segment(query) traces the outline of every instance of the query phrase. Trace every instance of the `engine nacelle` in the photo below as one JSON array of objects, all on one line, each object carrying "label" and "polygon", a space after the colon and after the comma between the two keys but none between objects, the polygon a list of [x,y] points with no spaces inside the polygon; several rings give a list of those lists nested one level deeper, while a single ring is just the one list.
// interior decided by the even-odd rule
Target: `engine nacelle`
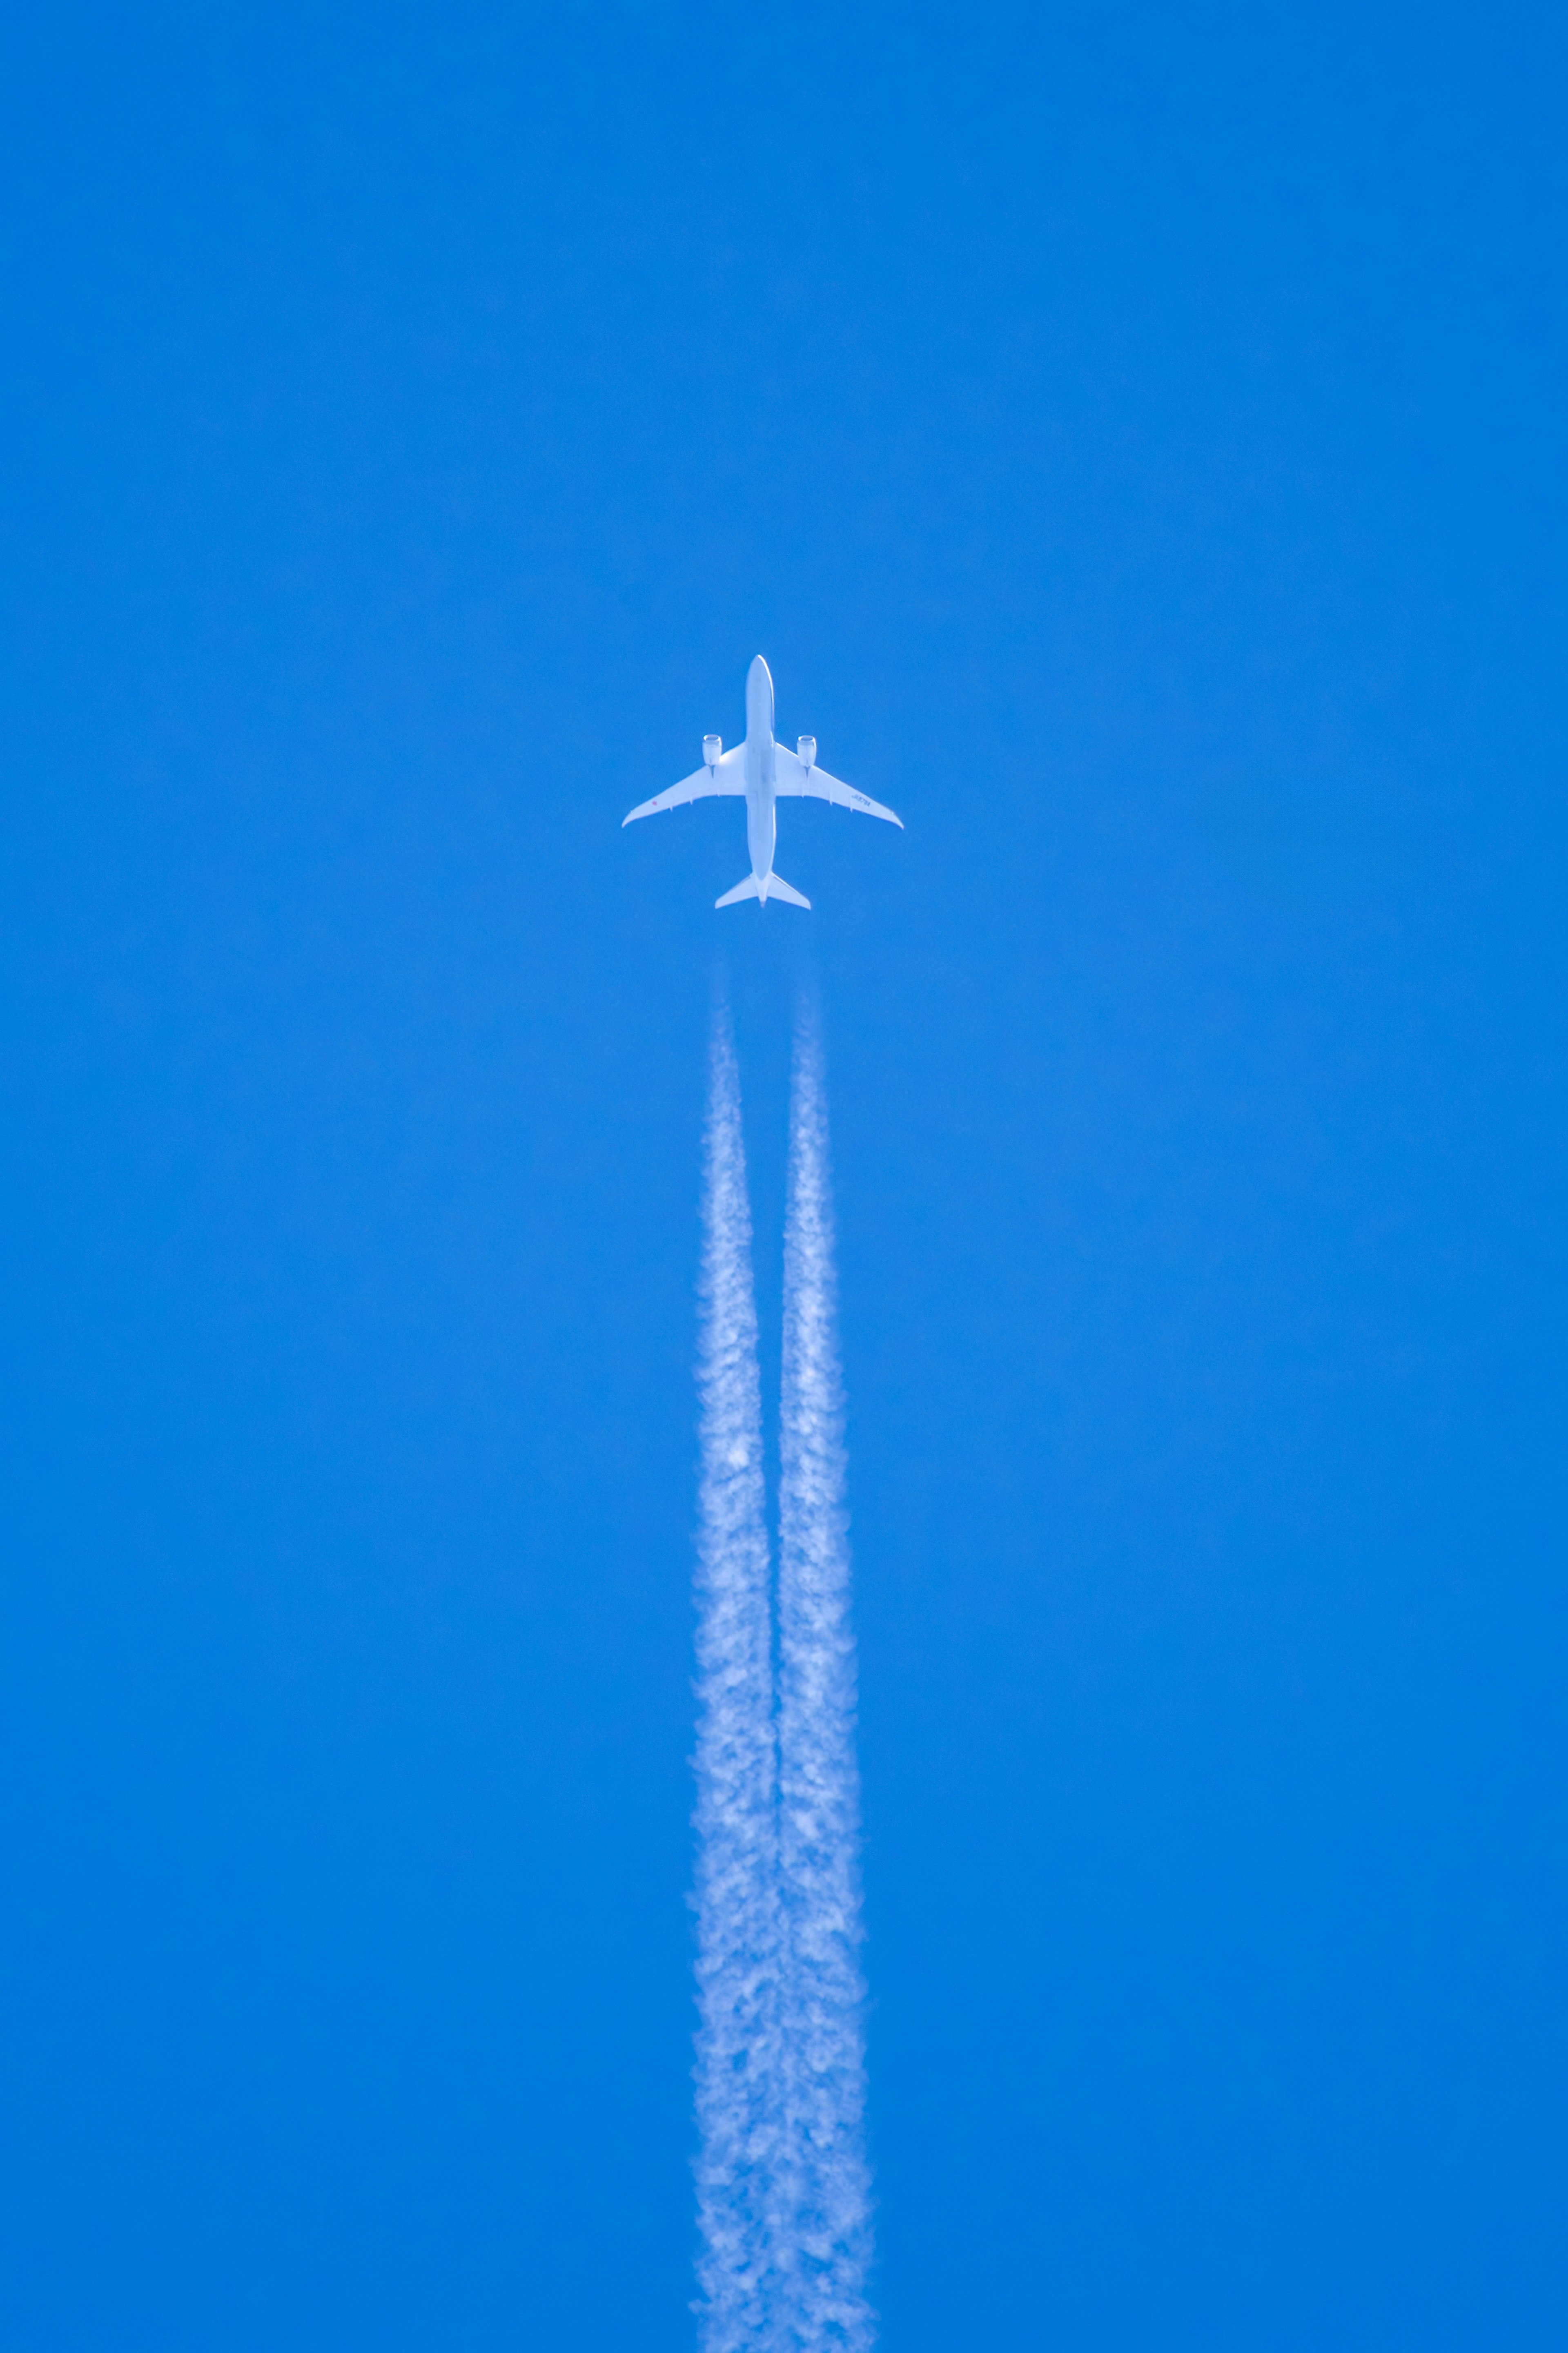
[{"label": "engine nacelle", "polygon": [[722,738],[718,734],[706,734],[703,739],[703,756],[705,764],[710,768],[714,767],[720,760],[722,749]]},{"label": "engine nacelle", "polygon": [[804,767],[808,771],[815,765],[817,745],[815,736],[802,734],[797,741],[797,754]]}]

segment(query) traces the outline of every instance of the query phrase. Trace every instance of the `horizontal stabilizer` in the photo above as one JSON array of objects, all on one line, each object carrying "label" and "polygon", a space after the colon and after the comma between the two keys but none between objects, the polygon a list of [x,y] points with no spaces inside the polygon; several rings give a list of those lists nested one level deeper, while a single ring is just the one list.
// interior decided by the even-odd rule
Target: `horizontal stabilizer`
[{"label": "horizontal stabilizer", "polygon": [[716,908],[723,908],[754,897],[763,902],[773,899],[805,909],[810,909],[811,902],[773,872],[762,879],[753,872],[715,902]]}]

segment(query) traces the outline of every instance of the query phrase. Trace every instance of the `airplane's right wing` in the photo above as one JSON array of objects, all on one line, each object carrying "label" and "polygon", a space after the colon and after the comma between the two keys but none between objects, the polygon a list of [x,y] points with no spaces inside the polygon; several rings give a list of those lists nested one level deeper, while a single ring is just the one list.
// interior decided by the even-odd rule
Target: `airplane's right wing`
[{"label": "airplane's right wing", "polygon": [[780,795],[797,795],[822,798],[833,805],[868,814],[902,828],[902,821],[893,811],[814,765],[809,771],[795,754],[781,744],[775,745],[775,792]]},{"label": "airplane's right wing", "polygon": [[623,828],[637,819],[686,805],[702,797],[745,795],[743,744],[721,754],[714,767],[705,765],[691,776],[659,795],[635,807],[623,821]]}]

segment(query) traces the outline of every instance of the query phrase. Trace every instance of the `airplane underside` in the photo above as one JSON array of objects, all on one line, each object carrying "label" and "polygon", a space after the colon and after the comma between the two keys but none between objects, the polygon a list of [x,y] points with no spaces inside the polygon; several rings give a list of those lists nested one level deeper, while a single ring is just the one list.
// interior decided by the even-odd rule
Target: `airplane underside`
[{"label": "airplane underside", "polygon": [[702,768],[630,811],[623,825],[710,797],[745,798],[748,805],[748,837],[753,871],[714,902],[719,909],[754,898],[764,906],[770,898],[806,910],[812,902],[772,871],[777,797],[808,797],[878,818],[900,828],[902,820],[891,810],[822,769],[816,763],[816,737],[801,735],[794,753],[775,739],[773,687],[766,663],[759,654],[751,665],[746,688],[747,733],[744,743],[725,753],[719,734],[704,736]]}]

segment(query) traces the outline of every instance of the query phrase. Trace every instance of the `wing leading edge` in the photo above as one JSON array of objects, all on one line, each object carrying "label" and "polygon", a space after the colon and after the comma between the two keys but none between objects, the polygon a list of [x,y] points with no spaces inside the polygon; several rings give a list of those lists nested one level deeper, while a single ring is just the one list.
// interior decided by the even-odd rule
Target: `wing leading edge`
[{"label": "wing leading edge", "polygon": [[891,810],[814,765],[808,771],[797,755],[781,744],[775,746],[775,790],[778,795],[812,797],[888,821],[902,828],[902,820]]},{"label": "wing leading edge", "polygon": [[743,796],[745,791],[744,770],[744,744],[721,754],[714,767],[704,765],[689,777],[658,796],[633,808],[623,820],[623,827],[643,818],[689,804],[700,797],[718,796]]}]

